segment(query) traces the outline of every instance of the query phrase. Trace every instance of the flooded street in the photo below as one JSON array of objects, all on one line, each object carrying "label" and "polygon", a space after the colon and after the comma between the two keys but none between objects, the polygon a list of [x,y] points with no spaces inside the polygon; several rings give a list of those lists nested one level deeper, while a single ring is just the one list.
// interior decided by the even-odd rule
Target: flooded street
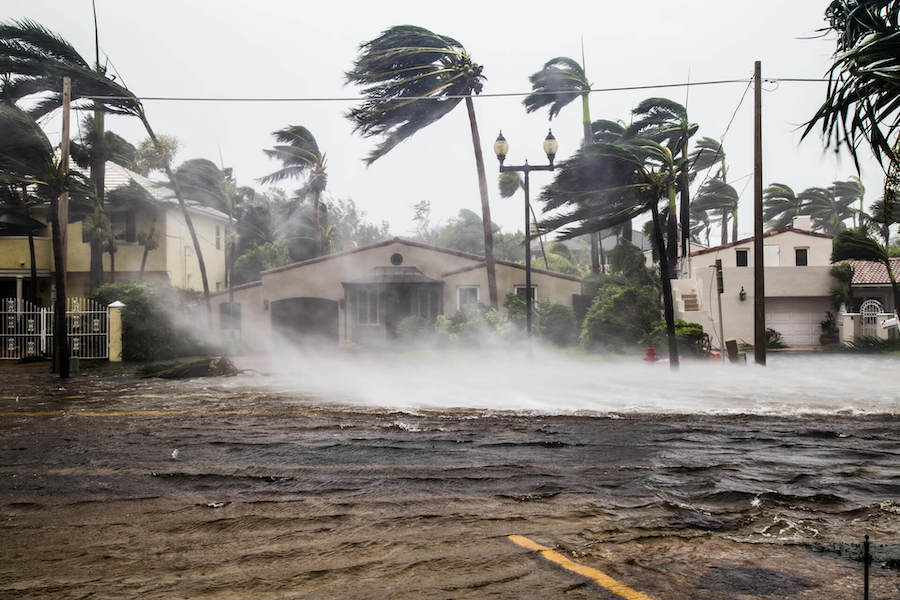
[{"label": "flooded street", "polygon": [[[47,375],[45,365],[2,365],[0,423],[0,598],[227,598],[517,598],[521,597],[618,598],[606,588],[512,542],[507,536],[519,534],[654,599],[791,598],[862,598],[862,563],[848,558],[848,547],[868,533],[876,544],[872,598],[900,598],[900,570],[881,568],[879,554],[897,557],[900,529],[900,396],[863,399],[892,389],[873,386],[845,407],[818,393],[822,408],[813,412],[783,408],[790,398],[769,398],[752,409],[685,411],[678,399],[722,392],[714,373],[685,369],[683,382],[710,381],[709,391],[673,391],[670,405],[653,410],[654,389],[667,387],[666,375],[653,375],[639,408],[619,412],[529,401],[528,394],[543,385],[535,374],[535,388],[518,390],[524,410],[512,410],[500,391],[496,403],[434,400],[453,386],[433,394],[408,377],[378,406],[369,394],[386,392],[390,372],[379,380],[363,365],[356,381],[359,397],[332,367],[335,395],[328,397],[313,375],[328,366],[310,358],[305,367],[264,375],[260,365],[236,378],[183,381],[138,380],[124,370],[89,368],[65,384]],[[561,389],[583,383],[562,367],[553,370]],[[458,363],[453,373],[477,388],[477,373]],[[610,387],[619,386],[613,373],[633,367],[601,366]],[[795,378],[823,365],[789,364]],[[746,369],[723,376],[739,380],[754,374]],[[417,407],[403,395],[412,393],[423,398]],[[637,395],[617,402],[636,407]]]}]

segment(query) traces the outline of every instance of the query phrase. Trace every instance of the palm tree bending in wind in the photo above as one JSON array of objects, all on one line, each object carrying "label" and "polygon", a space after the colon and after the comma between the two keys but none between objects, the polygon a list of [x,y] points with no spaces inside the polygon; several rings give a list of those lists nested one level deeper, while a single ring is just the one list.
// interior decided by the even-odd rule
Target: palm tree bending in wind
[{"label": "palm tree bending in wind", "polygon": [[452,38],[434,33],[424,28],[410,25],[390,27],[374,39],[363,44],[351,70],[346,73],[347,82],[362,86],[367,98],[358,106],[350,110],[347,116],[354,124],[354,129],[365,137],[380,136],[384,139],[364,161],[369,165],[406,139],[450,112],[461,100],[465,99],[474,151],[482,209],[485,261],[491,306],[496,309],[498,305],[490,211],[484,163],[472,96],[480,93],[483,86],[483,67],[473,61],[463,46]]}]

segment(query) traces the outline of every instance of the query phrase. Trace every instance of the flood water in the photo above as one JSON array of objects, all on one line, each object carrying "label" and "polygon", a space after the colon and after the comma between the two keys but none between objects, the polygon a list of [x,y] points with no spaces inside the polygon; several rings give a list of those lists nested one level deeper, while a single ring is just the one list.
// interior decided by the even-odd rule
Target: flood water
[{"label": "flood water", "polygon": [[[63,384],[30,366],[4,367],[0,439],[0,598],[192,597],[419,598],[617,597],[509,542],[507,535],[522,534],[655,598],[861,598],[861,565],[846,555],[868,533],[887,559],[900,543],[900,393],[897,358],[771,356],[767,369],[688,363],[679,374],[634,359],[600,360],[550,355],[406,353],[333,357],[306,355],[243,362],[249,370],[234,378],[171,382],[89,370]],[[900,597],[900,570],[873,567],[874,598]]]}]

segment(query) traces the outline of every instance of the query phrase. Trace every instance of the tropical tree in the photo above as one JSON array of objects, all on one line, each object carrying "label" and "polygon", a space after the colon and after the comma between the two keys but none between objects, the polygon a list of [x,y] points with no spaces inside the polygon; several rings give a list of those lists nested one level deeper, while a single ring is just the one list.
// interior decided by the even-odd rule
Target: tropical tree
[{"label": "tropical tree", "polygon": [[732,234],[732,241],[737,241],[737,213],[739,198],[737,191],[729,184],[718,178],[713,178],[706,181],[699,187],[693,200],[692,209],[713,213],[719,216],[721,228],[722,244],[728,243],[728,223],[731,218]]},{"label": "tropical tree", "polygon": [[[683,105],[666,98],[649,98],[641,102],[632,112],[636,118],[626,129],[625,137],[635,137],[648,138],[666,146],[674,157],[688,158],[688,141],[696,132],[699,126],[689,121],[687,111]],[[670,202],[667,230],[670,274],[672,278],[676,277],[676,266],[678,254],[678,222],[682,223],[682,232],[680,236],[681,252],[682,256],[687,256],[689,236],[690,181],[687,161],[681,161],[682,168],[679,174],[678,185],[680,192],[680,207],[677,207],[673,197]]]},{"label": "tropical tree", "polygon": [[383,140],[364,161],[370,165],[401,142],[448,113],[464,98],[467,110],[474,152],[481,200],[485,261],[491,306],[496,309],[498,304],[490,210],[484,162],[472,97],[482,91],[484,75],[482,66],[474,62],[461,43],[452,38],[434,33],[422,27],[402,25],[389,28],[374,39],[363,44],[351,70],[346,75],[347,82],[362,85],[367,98],[362,104],[350,110],[347,116],[354,124],[354,129],[365,137],[382,136]]},{"label": "tropical tree", "polygon": [[822,32],[837,34],[834,61],[828,72],[829,81],[825,100],[807,124],[803,135],[804,139],[814,128],[819,127],[828,144],[846,148],[852,156],[859,171],[858,148],[863,143],[869,146],[881,164],[892,161],[892,143],[896,143],[900,121],[900,38],[898,19],[900,12],[900,0],[833,0],[826,6],[825,15],[828,25]]},{"label": "tropical tree", "polygon": [[[500,174],[498,181],[500,194],[502,198],[511,198],[520,189],[524,189],[524,181],[518,173],[514,172],[505,172]],[[537,235],[539,241],[542,255],[544,259],[545,267],[550,270],[550,265],[544,245],[543,236]],[[529,228],[533,226],[536,231],[538,228],[538,220],[530,201],[528,206],[532,219]],[[598,235],[592,234],[591,239],[592,245],[594,239]],[[524,235],[523,235],[523,248],[525,244]],[[504,254],[501,252],[497,252],[498,256]],[[530,246],[526,251],[531,252]]]},{"label": "tropical tree", "polygon": [[801,192],[798,197],[803,203],[803,213],[809,215],[812,220],[813,229],[832,234],[836,234],[846,228],[845,221],[852,219],[854,214],[853,204],[856,198],[840,198],[836,196],[834,185],[825,188],[819,187],[809,188]]},{"label": "tropical tree", "polygon": [[900,311],[900,286],[892,269],[888,244],[880,244],[868,236],[864,227],[860,229],[846,229],[838,233],[834,240],[831,259],[832,263],[842,260],[852,259],[878,262],[884,265],[891,283],[895,313]]},{"label": "tropical tree", "polygon": [[863,203],[865,191],[865,187],[859,177],[852,176],[846,181],[837,181],[833,182],[833,191],[835,198],[841,201],[849,201],[851,208],[854,202],[858,202],[858,209],[853,210],[852,217],[854,227],[859,227],[863,225],[862,220],[865,215]]},{"label": "tropical tree", "polygon": [[659,203],[662,199],[674,207],[677,181],[682,161],[676,161],[670,148],[652,140],[637,138],[610,143],[602,143],[584,147],[573,157],[560,163],[555,179],[541,194],[545,213],[551,214],[541,223],[544,229],[558,232],[560,239],[568,239],[599,229],[620,225],[626,220],[647,212],[651,213],[653,238],[657,248],[661,249],[659,259],[663,291],[664,312],[668,337],[670,364],[674,370],[679,363],[674,324],[674,308],[667,253],[663,233],[665,226],[660,216]]},{"label": "tropical tree", "polygon": [[[523,101],[528,114],[547,107],[550,121],[568,104],[577,98],[581,97],[583,136],[582,145],[589,145],[595,142],[590,113],[589,98],[591,84],[586,75],[582,57],[582,64],[568,57],[556,57],[546,62],[540,70],[529,77],[533,91]],[[590,238],[591,271],[596,273],[601,269],[599,232],[592,232]]]},{"label": "tropical tree", "polygon": [[172,185],[192,240],[200,271],[209,322],[212,318],[207,274],[198,238],[179,185],[171,168],[169,156],[164,153],[162,144],[152,128],[140,100],[129,90],[106,76],[105,72],[94,70],[67,41],[34,21],[22,20],[0,24],[0,73],[8,74],[4,90],[7,99],[15,102],[38,94],[40,98],[28,113],[36,119],[62,106],[62,83],[64,76],[71,79],[71,102],[90,100],[89,108],[107,113],[135,116],[140,120],[151,141],[164,159],[163,167]]},{"label": "tropical tree", "polygon": [[262,183],[267,184],[279,182],[285,179],[306,177],[306,182],[298,193],[299,198],[312,197],[316,256],[323,254],[322,239],[322,229],[320,221],[320,199],[327,185],[326,156],[320,150],[312,133],[303,126],[293,125],[272,133],[278,143],[274,148],[264,150],[268,157],[282,161],[282,168],[258,180]]},{"label": "tropical tree", "polygon": [[763,191],[763,217],[769,229],[780,229],[790,225],[794,217],[804,215],[804,198],[799,197],[790,186],[782,183],[772,183]]}]

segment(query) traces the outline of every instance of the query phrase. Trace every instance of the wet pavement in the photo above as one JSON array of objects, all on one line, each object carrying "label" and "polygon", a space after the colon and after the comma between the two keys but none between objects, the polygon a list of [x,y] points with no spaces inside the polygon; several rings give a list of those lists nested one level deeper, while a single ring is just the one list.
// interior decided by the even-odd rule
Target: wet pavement
[{"label": "wet pavement", "polygon": [[45,365],[0,365],[0,598],[424,598],[621,598],[603,586],[512,543],[506,536],[520,534],[653,599],[862,598],[862,564],[846,555],[867,532],[880,547],[872,573],[872,598],[900,598],[900,571],[881,567],[900,543],[900,420],[896,414],[778,416],[653,414],[590,416],[457,408],[417,410],[329,403],[299,391],[290,393],[252,372],[229,380],[164,381],[134,379],[127,367],[88,368],[65,384],[47,374]]}]

